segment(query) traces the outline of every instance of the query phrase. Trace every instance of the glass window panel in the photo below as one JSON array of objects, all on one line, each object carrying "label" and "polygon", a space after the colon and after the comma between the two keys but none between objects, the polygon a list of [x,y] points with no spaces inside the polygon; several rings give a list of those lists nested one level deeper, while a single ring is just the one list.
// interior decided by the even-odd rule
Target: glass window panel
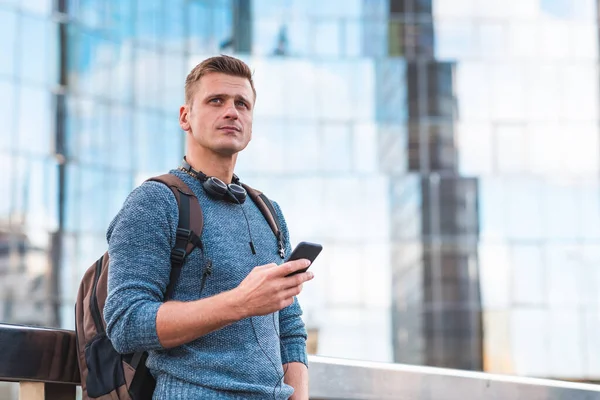
[{"label": "glass window panel", "polygon": [[36,236],[43,232],[55,230],[58,226],[58,196],[57,165],[52,159],[48,159],[33,157],[29,157],[23,160],[26,166],[21,173],[17,173],[23,186],[19,185],[22,191],[22,204],[27,220],[27,225],[32,231],[30,238],[39,242],[45,246],[46,234],[42,233],[42,237]]},{"label": "glass window panel", "polygon": [[516,173],[525,171],[527,168],[527,160],[526,156],[527,150],[527,138],[523,125],[497,125],[494,127],[495,139],[495,159],[498,172],[503,173]]},{"label": "glass window panel", "polygon": [[[82,232],[87,232],[102,233],[106,231],[107,226],[110,221],[110,216],[108,215],[109,193],[105,188],[111,185],[108,176],[102,168],[82,167],[80,171],[80,178],[76,200],[76,205],[80,210],[81,219],[78,224]],[[93,209],[93,213],[88,211]]]},{"label": "glass window panel", "polygon": [[378,155],[378,143],[377,126],[373,123],[353,124],[353,158],[352,162],[355,170],[362,172],[368,172],[377,173],[379,164]]},{"label": "glass window panel", "polygon": [[456,95],[458,99],[458,107],[460,118],[467,121],[472,120],[472,122],[489,120],[491,111],[491,96],[490,73],[488,64],[477,62],[472,62],[466,61],[458,64],[456,71]]},{"label": "glass window panel", "polygon": [[543,189],[538,180],[531,180],[524,178],[518,179],[507,179],[504,184],[505,193],[504,197],[505,205],[504,204],[507,232],[507,237],[516,240],[534,240],[538,239],[544,235],[544,227],[546,222],[542,210],[542,193]]},{"label": "glass window panel", "polygon": [[315,55],[322,56],[339,57],[341,54],[341,30],[342,26],[340,20],[327,20],[325,21],[315,21],[313,28],[313,47]]},{"label": "glass window panel", "polygon": [[436,39],[435,44],[435,51],[436,59],[445,60],[454,60],[457,58],[472,58],[477,56],[479,51],[477,47],[478,45],[476,38],[475,29],[472,23],[468,20],[444,20],[442,19],[434,24],[435,34]]},{"label": "glass window panel", "polygon": [[548,325],[549,347],[549,373],[545,376],[583,376],[583,369],[584,359],[590,356],[584,353],[583,342],[584,338],[581,331],[583,326],[583,313],[560,309],[553,309],[548,312],[550,316]]},{"label": "glass window panel", "polygon": [[113,80],[117,62],[116,60],[118,52],[118,48],[114,43],[104,39],[104,37],[99,36],[96,40],[94,48],[92,49],[93,53],[92,62],[89,69],[89,77],[92,81],[93,93],[94,95],[108,98],[112,96],[111,92],[114,84],[118,82]]},{"label": "glass window panel", "polygon": [[313,5],[308,7],[309,15],[316,17],[337,18],[343,17],[344,18],[356,18],[361,15],[363,4],[363,0],[330,0],[325,2],[320,0],[311,0],[306,2]]},{"label": "glass window panel", "polygon": [[[493,18],[495,19],[508,17],[510,12],[510,6],[507,6],[507,0],[484,0],[486,1],[476,3],[477,5],[473,8],[478,12],[478,16],[486,18]],[[512,3],[513,1],[509,2]]]},{"label": "glass window panel", "polygon": [[577,192],[573,190],[573,185],[568,182],[548,182],[542,193],[543,202],[542,203],[543,221],[545,221],[545,225],[543,233],[547,239],[561,239],[574,240],[580,238],[579,222],[578,213],[579,208]]},{"label": "glass window panel", "polygon": [[[523,309],[519,308],[511,311],[507,323],[511,328],[509,331],[509,339],[512,350],[510,354],[514,361],[514,372],[526,376],[551,376],[548,366],[549,357],[548,340],[549,335],[548,318],[548,311],[537,309]],[[506,354],[501,354],[504,359]],[[503,328],[507,329],[505,325]]]},{"label": "glass window panel", "polygon": [[236,31],[236,27],[233,25],[232,16],[232,11],[233,7],[229,1],[226,1],[214,6],[211,11],[213,20],[211,36],[214,43],[213,48],[224,48],[224,43],[232,39],[233,36]]},{"label": "glass window panel", "polygon": [[142,174],[151,174],[159,171],[155,166],[158,157],[157,148],[161,146],[155,140],[156,136],[156,130],[161,129],[162,121],[156,113],[137,110],[134,113],[134,142],[136,166],[136,170]]},{"label": "glass window panel", "polygon": [[135,149],[137,171],[139,176],[152,174],[156,175],[164,172],[179,165],[183,152],[183,135],[178,127],[177,119],[170,116],[166,119],[163,115],[152,112],[147,112],[139,111],[135,113],[134,125],[135,137],[134,147]]},{"label": "glass window panel", "polygon": [[174,53],[172,54],[168,54],[162,59],[164,67],[161,72],[163,73],[164,81],[164,88],[162,92],[163,102],[162,106],[165,111],[176,116],[179,108],[184,102],[184,83],[188,72],[187,69],[187,59],[181,54]]},{"label": "glass window panel", "polygon": [[133,56],[133,44],[129,41],[127,42],[110,43],[109,46],[112,47],[113,61],[113,66],[110,72],[110,78],[111,84],[108,91],[110,98],[129,105],[133,101],[134,91],[133,66],[132,62]]},{"label": "glass window panel", "polygon": [[51,13],[53,4],[53,0],[22,0],[20,3],[22,9],[32,12],[45,15],[49,15]]},{"label": "glass window panel", "polygon": [[598,106],[599,102],[598,95],[598,69],[595,63],[588,65],[568,65],[563,68],[563,91],[562,102],[563,106],[561,115],[568,119],[583,120],[598,119]]},{"label": "glass window panel", "polygon": [[508,49],[507,46],[507,33],[506,24],[498,23],[483,23],[479,25],[479,35],[478,39],[480,44],[480,55],[485,58],[490,57],[500,57],[505,56]]},{"label": "glass window panel", "polygon": [[11,149],[16,136],[14,133],[14,119],[16,95],[15,87],[12,82],[4,81],[0,80],[0,122],[2,126],[0,130],[0,151],[5,151]]},{"label": "glass window panel", "polygon": [[79,165],[72,163],[67,164],[65,173],[66,179],[65,214],[65,218],[64,222],[65,226],[65,231],[71,233],[81,232],[81,206],[80,183],[81,179],[80,174],[81,169]]},{"label": "glass window panel", "polygon": [[[107,91],[113,85],[109,85],[108,76],[109,69],[112,65],[106,63],[106,59],[110,54],[101,51],[101,37],[88,31],[81,30],[74,26],[69,26],[70,34],[71,51],[69,65],[72,72],[69,76],[76,92],[88,94],[93,94],[100,95]],[[98,58],[102,54],[103,60]]]},{"label": "glass window panel", "polygon": [[163,6],[161,0],[146,0],[142,1],[136,2],[136,37],[139,42],[153,46],[157,45],[158,39],[162,33],[162,29]]},{"label": "glass window panel", "polygon": [[354,84],[352,80],[352,71],[351,64],[341,62],[319,63],[315,74],[317,85],[317,109],[319,113],[319,117],[329,120],[342,120],[346,121],[352,119],[352,109],[351,88]]},{"label": "glass window panel", "polygon": [[[119,172],[113,172],[107,171],[107,174],[111,183],[107,190],[109,191],[108,198],[107,216],[109,220],[116,216],[119,211],[122,207],[124,202],[129,194],[133,189],[133,175],[128,171],[123,173]],[[108,227],[108,221],[104,226]]]},{"label": "glass window panel", "polygon": [[490,310],[497,310],[508,309],[510,302],[510,279],[511,267],[510,252],[508,247],[503,245],[496,245],[488,243],[480,245],[479,255],[481,299],[484,309]]},{"label": "glass window panel", "polygon": [[579,1],[572,1],[568,2],[570,9],[570,14],[573,19],[579,20],[583,20],[591,22],[596,21],[596,16],[597,6],[595,0],[581,0]]},{"label": "glass window panel", "polygon": [[357,57],[361,56],[361,51],[364,31],[363,26],[363,22],[361,21],[350,20],[344,22],[344,34],[343,38],[344,48],[344,56],[349,57]]},{"label": "glass window panel", "polygon": [[376,93],[378,103],[375,111],[376,115],[376,120],[382,123],[405,125],[408,119],[408,106],[406,82],[407,78],[406,66],[405,62],[397,59],[383,59],[375,63]]},{"label": "glass window panel", "polygon": [[461,174],[469,176],[484,175],[492,174],[493,169],[493,163],[494,159],[493,155],[492,134],[491,126],[486,123],[466,123],[459,123],[457,130],[458,135],[458,152]]},{"label": "glass window panel", "polygon": [[320,129],[321,143],[322,148],[320,164],[323,171],[329,172],[348,171],[351,169],[351,133],[348,124],[323,124]]},{"label": "glass window panel", "polygon": [[[564,171],[563,156],[564,149],[568,147],[567,136],[560,127],[554,124],[533,123],[529,127],[529,142],[528,157],[530,164],[530,168],[533,173],[548,175],[556,173],[561,173]],[[539,149],[544,149],[544,151],[539,151]]]},{"label": "glass window panel", "polygon": [[571,45],[570,44],[571,53],[574,58],[595,62],[598,57],[598,35],[597,26],[594,24],[571,24],[570,27],[571,35],[570,39]]},{"label": "glass window panel", "polygon": [[110,4],[109,19],[109,23],[107,24],[107,28],[114,40],[119,41],[131,39],[133,37],[135,24],[131,22],[134,20],[134,10],[135,2],[129,1],[111,1]]},{"label": "glass window panel", "polygon": [[[375,67],[372,61],[351,61],[350,80],[353,83],[350,88],[352,92],[351,97],[354,109],[352,113],[352,119],[356,121],[371,121],[375,119],[376,99],[376,84]],[[404,85],[395,88],[395,90],[402,92]]]},{"label": "glass window panel", "polygon": [[0,59],[3,60],[0,64],[0,76],[4,75],[11,76],[15,73],[15,54],[17,23],[17,12],[0,9],[0,36],[3,40],[0,40]]},{"label": "glass window panel", "polygon": [[475,9],[474,0],[454,0],[450,1],[433,1],[433,13],[436,18],[443,17],[472,17]]},{"label": "glass window panel", "polygon": [[253,52],[262,55],[270,55],[275,54],[275,51],[278,45],[278,39],[280,32],[284,25],[278,20],[270,20],[262,17],[260,20],[253,24]]},{"label": "glass window panel", "polygon": [[541,0],[540,7],[544,16],[565,19],[585,20],[590,21],[595,20],[596,8],[595,0],[581,0],[577,1],[563,0]]},{"label": "glass window panel", "polygon": [[108,2],[103,1],[91,0],[79,0],[76,8],[78,17],[82,24],[90,28],[101,28],[106,25],[103,23],[105,22],[104,18],[105,16],[104,12],[107,6],[108,6]]},{"label": "glass window panel", "polygon": [[[8,153],[0,150],[0,169],[5,177],[0,180],[0,193],[6,194],[12,192],[16,178],[13,174],[13,163],[14,165],[13,157]],[[11,215],[11,196],[3,195],[0,198],[0,230],[3,230],[7,228],[9,223],[9,219]]]},{"label": "glass window panel", "polygon": [[383,58],[388,56],[388,40],[387,23],[383,22],[386,19],[382,18],[378,19],[373,18],[371,19],[367,19],[362,21],[363,29],[363,35],[361,55],[369,57]]},{"label": "glass window panel", "polygon": [[41,157],[19,156],[12,159],[14,166],[13,172],[14,180],[12,189],[14,204],[13,212],[15,216],[20,216],[23,224],[31,232],[29,235],[31,240],[37,242],[39,246],[46,246],[47,231],[55,229],[58,223],[57,192],[57,166],[55,162]]},{"label": "glass window panel", "polygon": [[540,32],[538,46],[538,54],[543,58],[548,58],[556,60],[560,60],[568,58],[570,53],[569,28],[568,23],[556,20],[551,22],[540,22]]},{"label": "glass window panel", "polygon": [[[361,191],[360,180],[347,174],[346,177],[335,177],[326,180],[323,196],[323,206],[322,204],[323,217],[320,223],[328,227],[325,235],[331,238],[335,238],[335,242],[353,241],[353,243],[361,237],[360,225],[355,223],[348,215],[361,215],[360,206],[360,197],[355,195]],[[340,199],[345,199],[341,203]]]},{"label": "glass window panel", "polygon": [[163,10],[164,14],[164,32],[163,36],[159,38],[160,43],[168,49],[176,51],[183,51],[185,48],[185,43],[184,39],[185,31],[186,5],[187,1],[183,0],[170,0],[164,2]]},{"label": "glass window panel", "polygon": [[20,21],[21,27],[20,33],[23,42],[23,46],[20,50],[20,66],[19,75],[25,80],[40,83],[46,83],[53,84],[57,79],[58,61],[55,52],[57,48],[50,46],[58,40],[57,35],[58,29],[57,25],[44,19],[33,18],[23,13]]},{"label": "glass window panel", "polygon": [[134,71],[134,79],[135,99],[137,104],[142,107],[155,108],[161,108],[162,96],[161,92],[163,85],[159,78],[162,66],[160,56],[158,53],[139,48],[135,50]]},{"label": "glass window panel", "polygon": [[539,13],[539,0],[513,0],[507,8],[511,19],[531,19],[537,17]]},{"label": "glass window panel", "polygon": [[495,178],[486,178],[481,180],[479,193],[480,217],[480,227],[482,237],[486,239],[504,239],[507,235],[506,222],[506,186],[504,180]]},{"label": "glass window panel", "polygon": [[597,122],[589,122],[591,123],[569,124],[562,125],[562,134],[566,136],[566,142],[569,144],[562,150],[564,151],[562,155],[564,159],[565,172],[571,173],[575,175],[579,175],[596,176],[600,168],[599,150],[600,146]]},{"label": "glass window panel", "polygon": [[[295,103],[300,100],[288,100],[289,96],[284,94],[285,86],[281,84],[281,78],[274,78],[285,76],[288,63],[287,61],[274,58],[272,59],[254,62],[252,66],[254,70],[254,82],[258,92],[258,99],[255,106],[254,113],[255,121],[263,117],[280,117],[286,113],[288,101]],[[310,97],[307,98],[307,103],[310,104],[310,98],[317,95],[314,93],[307,93]],[[309,74],[306,79],[310,82],[311,78]]]},{"label": "glass window panel", "polygon": [[527,245],[517,245],[512,247],[511,251],[513,264],[512,275],[512,286],[513,302],[519,305],[536,305],[540,306],[544,305],[545,296],[544,289],[544,283],[545,269],[542,257],[542,250],[539,246]]},{"label": "glass window panel", "polygon": [[[311,172],[317,172],[322,155],[321,154],[320,137],[317,126],[314,122],[308,121],[299,121],[287,125],[285,129],[285,133],[283,150],[285,154],[284,160],[286,172],[292,173]],[[255,129],[255,135],[261,133]]]},{"label": "glass window panel", "polygon": [[309,20],[297,18],[298,19],[293,19],[286,23],[287,31],[287,39],[289,51],[289,54],[295,56],[306,56],[311,54],[311,44],[312,32],[311,28],[312,24]]},{"label": "glass window panel", "polygon": [[177,114],[169,113],[165,118],[163,115],[163,129],[158,132],[159,140],[163,154],[161,158],[162,162],[161,168],[165,171],[175,168],[179,165],[185,152],[185,134],[181,129],[178,122]]},{"label": "glass window panel", "polygon": [[188,39],[190,54],[205,54],[210,53],[219,47],[212,36],[212,31],[213,21],[209,6],[203,2],[198,1],[188,2],[188,19],[187,23],[188,29]]},{"label": "glass window panel", "polygon": [[90,165],[110,165],[112,157],[112,153],[110,145],[108,105],[101,103],[90,103],[85,105],[89,112],[82,116],[78,142],[79,146],[77,155],[83,164]]},{"label": "glass window panel", "polygon": [[[587,354],[598,354],[600,351],[600,336],[596,333],[600,331],[600,314],[597,308],[593,308],[582,311],[585,319],[585,323],[583,327],[584,335],[584,347],[583,351]],[[584,357],[585,369],[584,376],[600,376],[600,359],[597,357]]]},{"label": "glass window panel", "polygon": [[510,21],[505,25],[508,30],[506,41],[507,50],[510,56],[521,58],[537,58],[539,45],[539,26],[528,21],[520,21]]},{"label": "glass window panel", "polygon": [[[285,139],[284,134],[286,127],[284,122],[279,120],[268,120],[263,122],[255,121],[254,123],[252,140],[240,158],[245,158],[243,168],[252,172],[275,173],[283,171],[285,161],[283,157],[283,144]],[[264,154],[269,154],[269,157],[265,157]]]},{"label": "glass window panel", "polygon": [[114,106],[109,109],[109,116],[108,120],[109,128],[106,134],[110,135],[110,142],[109,147],[111,155],[111,159],[110,164],[111,168],[122,172],[131,173],[134,167],[133,162],[135,156],[132,150],[136,147],[133,142],[133,133],[132,110],[128,107]]},{"label": "glass window panel", "polygon": [[525,65],[525,74],[527,85],[527,89],[525,92],[525,106],[530,120],[535,121],[543,121],[548,122],[553,121],[557,121],[562,105],[562,93],[561,86],[560,71],[556,64],[548,62],[536,62]]},{"label": "glass window panel", "polygon": [[19,93],[18,125],[17,148],[20,152],[34,153],[42,155],[48,154],[52,149],[54,141],[53,135],[54,129],[54,119],[52,115],[53,103],[51,100],[51,94],[46,90],[42,90],[25,86],[21,86]]},{"label": "glass window panel", "polygon": [[[300,120],[313,120],[317,117],[316,76],[318,72],[313,62],[297,60],[285,60],[285,67],[280,69],[282,76],[277,81],[287,83],[283,87],[284,106],[282,111],[289,117]],[[262,85],[259,88],[259,102],[263,102],[262,89]]]},{"label": "glass window panel", "polygon": [[[580,191],[578,200],[579,204],[578,206],[579,210],[581,227],[581,233],[582,237],[588,240],[596,240],[600,239],[600,188],[596,182],[592,184],[583,185]],[[593,260],[592,262],[595,267],[600,267],[600,254],[594,254],[594,257],[587,257]],[[600,280],[598,284],[600,288]]]},{"label": "glass window panel", "polygon": [[512,64],[498,64],[490,64],[491,94],[492,117],[502,121],[521,121],[524,117],[524,72],[520,65]]}]

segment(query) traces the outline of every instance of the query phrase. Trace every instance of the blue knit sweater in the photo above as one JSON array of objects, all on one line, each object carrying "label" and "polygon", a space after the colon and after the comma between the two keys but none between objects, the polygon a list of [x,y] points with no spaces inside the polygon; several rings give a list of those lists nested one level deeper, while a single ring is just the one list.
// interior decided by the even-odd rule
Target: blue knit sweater
[{"label": "blue knit sweater", "polygon": [[[174,247],[178,216],[177,202],[169,188],[158,182],[145,182],[131,193],[108,229],[107,238],[109,244],[110,266],[108,280],[108,295],[104,310],[107,334],[118,352],[125,353],[147,350],[149,354],[147,364],[157,381],[154,399],[259,399],[272,398],[275,386],[276,399],[287,399],[294,390],[280,380],[284,372],[281,365],[290,362],[301,362],[307,364],[306,349],[306,333],[297,299],[290,306],[274,314],[244,319],[178,347],[170,349],[163,348],[159,342],[156,329],[156,314],[163,301],[170,274],[170,251]],[[272,263],[281,263],[276,238],[260,211],[249,197],[242,205],[214,200],[207,196],[199,181],[180,171],[172,172],[186,182],[199,199],[204,217],[204,228],[202,234],[205,252],[195,249],[187,258],[178,281],[174,287],[173,300],[192,301],[212,296],[237,287],[255,266]],[[289,234],[280,208],[274,203],[286,245],[286,258],[290,253]],[[213,261],[212,274],[207,277],[203,288],[200,293],[201,281],[207,258]],[[256,252],[254,256],[250,250],[248,226],[242,208],[248,219]]]}]

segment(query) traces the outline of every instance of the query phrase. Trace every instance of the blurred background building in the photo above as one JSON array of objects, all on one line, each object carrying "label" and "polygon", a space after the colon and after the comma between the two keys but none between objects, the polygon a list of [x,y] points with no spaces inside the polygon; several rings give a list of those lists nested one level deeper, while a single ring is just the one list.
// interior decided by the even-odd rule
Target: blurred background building
[{"label": "blurred background building", "polygon": [[0,321],[72,328],[74,298],[83,271],[106,249],[105,230],[131,189],[148,177],[177,166],[185,148],[177,120],[186,74],[203,58],[224,52],[246,60],[254,70],[258,94],[252,143],[239,159],[237,175],[279,202],[287,217],[294,244],[303,240],[322,242],[325,249],[313,267],[317,278],[301,294],[312,351],[321,355],[439,366],[532,376],[582,380],[600,380],[600,278],[600,245],[598,11],[594,0],[0,0]]}]

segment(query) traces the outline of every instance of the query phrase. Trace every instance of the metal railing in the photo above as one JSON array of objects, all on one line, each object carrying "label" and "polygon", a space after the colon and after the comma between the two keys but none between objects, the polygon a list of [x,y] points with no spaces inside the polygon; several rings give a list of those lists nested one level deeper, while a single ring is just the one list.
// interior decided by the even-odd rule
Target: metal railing
[{"label": "metal railing", "polygon": [[[554,400],[600,400],[600,386],[588,384],[575,383],[427,367],[357,361],[309,356],[310,389],[310,398],[316,400],[350,399],[445,400],[493,399]],[[0,381],[20,382],[19,397],[23,400],[70,400],[75,399],[76,387],[79,383],[75,337],[72,331],[0,324]]]}]

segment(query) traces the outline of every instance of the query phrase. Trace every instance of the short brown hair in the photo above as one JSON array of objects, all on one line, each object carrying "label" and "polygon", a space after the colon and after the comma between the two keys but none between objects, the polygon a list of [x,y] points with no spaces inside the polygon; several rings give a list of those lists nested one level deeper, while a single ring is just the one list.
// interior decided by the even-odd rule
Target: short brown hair
[{"label": "short brown hair", "polygon": [[190,104],[193,97],[193,90],[196,85],[205,74],[216,72],[248,79],[252,88],[255,100],[256,98],[256,90],[255,90],[252,78],[252,72],[247,64],[236,58],[225,55],[221,55],[206,59],[192,69],[186,78],[185,87],[185,100],[187,104]]}]

